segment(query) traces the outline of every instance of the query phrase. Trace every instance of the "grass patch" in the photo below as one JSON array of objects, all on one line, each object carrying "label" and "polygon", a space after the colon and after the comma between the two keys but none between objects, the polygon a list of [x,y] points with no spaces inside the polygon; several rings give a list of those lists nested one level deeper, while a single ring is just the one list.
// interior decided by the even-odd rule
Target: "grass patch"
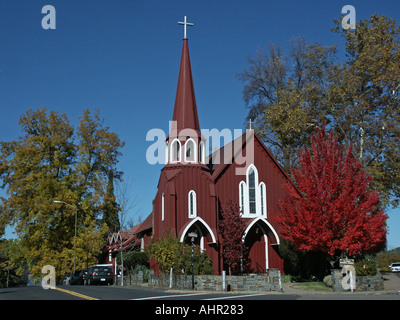
[{"label": "grass patch", "polygon": [[291,285],[292,288],[297,289],[309,291],[324,291],[331,292],[332,290],[331,288],[327,286],[322,282],[303,282],[299,283],[295,283]]}]

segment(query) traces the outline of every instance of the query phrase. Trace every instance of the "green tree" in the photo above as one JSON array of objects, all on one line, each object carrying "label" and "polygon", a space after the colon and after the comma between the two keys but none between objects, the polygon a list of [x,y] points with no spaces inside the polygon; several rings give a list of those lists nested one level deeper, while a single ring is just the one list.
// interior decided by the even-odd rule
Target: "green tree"
[{"label": "green tree", "polygon": [[296,159],[299,150],[303,147],[309,145],[310,136],[316,129],[318,124],[325,121],[328,127],[336,132],[342,144],[346,146],[353,145],[354,151],[366,170],[373,178],[370,187],[380,192],[383,206],[390,204],[397,206],[400,198],[400,155],[398,151],[400,132],[400,116],[398,112],[400,97],[400,29],[394,20],[375,14],[368,19],[359,21],[355,30],[344,30],[338,20],[333,31],[341,35],[345,45],[345,58],[339,62],[336,46],[324,46],[318,43],[308,45],[303,38],[295,38],[291,43],[289,54],[284,56],[281,50],[272,45],[268,55],[259,51],[255,58],[249,58],[249,68],[238,75],[245,83],[243,93],[244,100],[250,109],[248,117],[257,121],[257,131],[289,174],[289,168],[297,165]]},{"label": "green tree", "polygon": [[400,95],[400,35],[400,28],[393,19],[375,14],[368,19],[359,21],[354,32],[347,32],[338,26],[340,22],[336,21],[337,27],[333,30],[342,36],[345,42],[347,59],[341,64],[337,64],[329,85],[330,96],[328,100],[331,107],[330,115],[332,122],[332,126],[338,134],[340,140],[348,144],[352,143],[357,155],[369,174],[373,176],[372,187],[380,192],[384,203],[398,204],[400,197],[400,155],[398,151],[400,132],[400,115],[398,111]]},{"label": "green tree", "polygon": [[102,221],[106,224],[108,228],[111,233],[118,232],[121,228],[121,223],[119,218],[119,214],[118,214],[121,209],[116,201],[116,197],[114,191],[114,180],[113,175],[114,174],[110,173],[108,178],[107,189],[104,199],[103,210],[103,214]]},{"label": "green tree", "polygon": [[[180,274],[192,274],[191,259],[192,249],[190,245],[180,241],[170,233],[167,232],[161,237],[152,241],[147,248],[151,259],[153,259],[157,264],[159,271],[164,274],[169,273],[171,268],[173,268],[174,272]],[[194,252],[194,274],[213,274],[212,261],[206,254],[201,252],[198,246],[196,246]]]},{"label": "green tree", "polygon": [[324,46],[320,43],[306,44],[304,37],[295,37],[290,42],[290,47],[287,56],[282,55],[282,49],[271,44],[267,53],[259,49],[255,58],[249,58],[249,68],[238,75],[241,80],[245,83],[243,91],[244,101],[250,110],[247,118],[255,120],[257,132],[272,150],[274,154],[287,170],[294,165],[298,150],[304,145],[308,143],[310,135],[315,128],[316,124],[321,123],[325,116],[327,91],[326,82],[334,66],[336,46]]},{"label": "green tree", "polygon": [[[107,189],[108,176],[111,172],[118,178],[120,174],[115,168],[123,144],[116,134],[109,132],[109,128],[105,128],[97,110],[93,117],[87,109],[80,120],[80,124],[76,132],[70,124],[66,114],[59,114],[52,110],[49,114],[45,108],[30,110],[20,117],[19,122],[22,133],[18,140],[0,143],[0,177],[7,196],[1,198],[0,213],[1,231],[7,224],[14,225],[19,239],[19,243],[27,268],[34,274],[40,274],[43,266],[49,264],[54,266],[59,277],[73,269],[75,217],[77,215],[77,233],[76,268],[80,269],[90,262],[94,262],[102,247],[107,226],[101,223],[100,217],[103,213],[103,204]],[[53,201],[60,200],[70,204],[70,207]]]}]

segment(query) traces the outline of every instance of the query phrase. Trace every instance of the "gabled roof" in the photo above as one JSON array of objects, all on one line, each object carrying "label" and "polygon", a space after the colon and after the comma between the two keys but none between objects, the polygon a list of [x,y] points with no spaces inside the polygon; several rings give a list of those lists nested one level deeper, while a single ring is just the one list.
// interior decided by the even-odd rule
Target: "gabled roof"
[{"label": "gabled roof", "polygon": [[142,232],[146,231],[150,229],[152,229],[153,225],[153,211],[138,227],[136,231],[136,234],[138,234]]},{"label": "gabled roof", "polygon": [[141,245],[141,241],[138,237],[139,233],[147,231],[152,228],[152,220],[153,212],[143,222],[133,227],[129,230],[125,231],[121,231],[118,233],[113,233],[109,238],[109,244],[106,250],[119,251],[121,246],[120,242],[122,236],[122,242],[123,240],[122,246],[125,251],[131,248],[136,246],[136,247]]},{"label": "gabled roof", "polygon": [[[259,137],[254,131],[255,130],[250,130],[249,134],[245,133],[241,136],[227,144],[210,155],[208,157],[207,161],[211,172],[212,178],[214,181],[218,180],[228,166],[235,162],[235,161],[242,152],[251,139],[255,139],[263,148],[270,158],[275,164],[276,166],[297,191],[300,193],[296,186],[276,159],[271,152],[265,145]],[[217,163],[216,159],[219,160]]]}]

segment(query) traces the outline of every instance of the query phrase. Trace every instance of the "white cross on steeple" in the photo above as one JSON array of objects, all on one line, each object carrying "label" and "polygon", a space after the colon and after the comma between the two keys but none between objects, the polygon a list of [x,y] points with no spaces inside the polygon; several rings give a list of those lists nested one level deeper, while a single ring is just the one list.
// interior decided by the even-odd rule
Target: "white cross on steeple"
[{"label": "white cross on steeple", "polygon": [[252,130],[252,124],[256,123],[254,122],[250,119],[248,122],[249,122],[249,129]]},{"label": "white cross on steeple", "polygon": [[183,25],[184,25],[184,39],[187,39],[187,26],[194,26],[194,24],[193,23],[189,23],[187,22],[187,18],[188,17],[184,16],[184,22],[178,22],[178,24]]}]

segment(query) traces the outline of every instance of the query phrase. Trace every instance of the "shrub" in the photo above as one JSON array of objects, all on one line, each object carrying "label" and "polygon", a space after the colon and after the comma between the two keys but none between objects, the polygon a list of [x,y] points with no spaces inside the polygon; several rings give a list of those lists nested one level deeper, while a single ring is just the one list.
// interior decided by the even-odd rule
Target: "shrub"
[{"label": "shrub", "polygon": [[293,279],[292,275],[282,275],[281,278],[282,283],[289,283],[293,281]]},{"label": "shrub", "polygon": [[[137,265],[141,265],[149,267],[149,254],[146,252],[139,252],[131,251],[129,252],[124,252],[123,254],[124,264],[124,268],[127,270],[134,270]],[[119,252],[117,255],[117,263],[121,265],[121,256]]]},{"label": "shrub", "polygon": [[323,278],[323,282],[326,286],[331,287],[333,287],[333,277],[332,275],[328,275]]},{"label": "shrub", "polygon": [[[153,240],[148,246],[148,250],[151,258],[157,262],[159,271],[163,274],[168,274],[171,267],[177,273],[191,274],[191,245],[184,243],[182,243],[176,238],[169,233],[166,233],[160,238]],[[196,245],[194,252],[194,273],[202,275],[207,274],[213,274],[212,262],[206,253],[201,253],[199,247]]]},{"label": "shrub", "polygon": [[357,276],[363,276],[376,275],[377,273],[377,262],[375,257],[371,256],[366,256],[365,258],[359,261],[355,262],[354,266],[356,273]]},{"label": "shrub", "polygon": [[144,272],[143,273],[143,282],[146,283],[148,282],[148,279],[150,270],[148,266],[142,265],[135,265],[137,266],[133,269],[132,274],[136,274],[140,271]]}]

